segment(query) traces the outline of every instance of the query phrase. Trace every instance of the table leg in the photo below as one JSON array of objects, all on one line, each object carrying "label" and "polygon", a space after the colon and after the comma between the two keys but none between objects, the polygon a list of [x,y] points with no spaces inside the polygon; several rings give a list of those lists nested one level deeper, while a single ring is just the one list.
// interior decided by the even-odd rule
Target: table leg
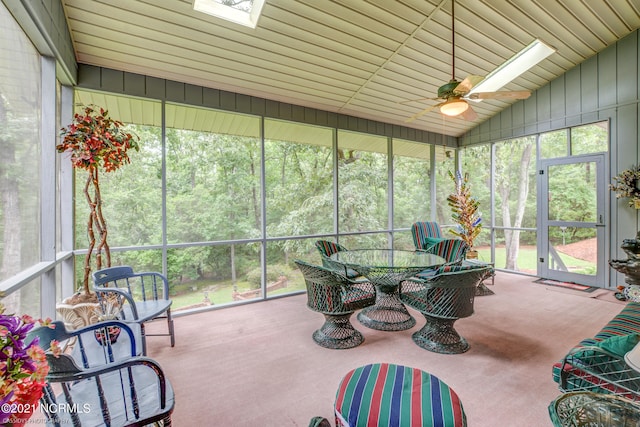
[{"label": "table leg", "polygon": [[492,283],[490,284],[494,286],[495,278],[495,272],[493,269],[486,275],[485,275],[477,286],[475,296],[480,296],[495,295],[494,291],[490,290],[484,282],[486,279],[491,278]]},{"label": "table leg", "polygon": [[376,301],[374,305],[365,308],[359,313],[357,317],[361,324],[372,329],[384,331],[400,331],[409,329],[416,325],[416,319],[410,314],[399,298],[397,286],[391,288],[388,286],[376,286]]},{"label": "table leg", "polygon": [[483,281],[481,281],[476,288],[476,291],[475,296],[479,296],[494,295],[495,293],[486,286]]}]

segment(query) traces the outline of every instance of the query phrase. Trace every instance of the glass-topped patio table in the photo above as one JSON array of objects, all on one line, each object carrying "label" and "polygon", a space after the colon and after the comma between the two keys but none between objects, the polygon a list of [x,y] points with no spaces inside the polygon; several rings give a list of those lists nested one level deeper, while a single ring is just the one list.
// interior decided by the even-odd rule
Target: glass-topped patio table
[{"label": "glass-topped patio table", "polygon": [[399,284],[403,281],[426,269],[437,267],[445,263],[445,259],[439,256],[419,251],[392,249],[356,249],[354,250],[340,251],[330,256],[330,259],[346,267],[354,270],[369,280],[376,287],[376,301],[374,305],[364,308],[358,315],[358,319],[363,325],[373,329],[385,331],[399,331],[409,329],[414,326],[416,322],[399,298],[398,291]]}]

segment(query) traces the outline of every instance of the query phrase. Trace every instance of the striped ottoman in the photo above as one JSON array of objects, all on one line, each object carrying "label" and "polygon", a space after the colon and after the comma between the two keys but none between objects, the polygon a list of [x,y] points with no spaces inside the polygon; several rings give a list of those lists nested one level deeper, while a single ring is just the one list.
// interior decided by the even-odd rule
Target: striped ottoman
[{"label": "striped ottoman", "polygon": [[362,366],[347,373],[341,382],[336,397],[335,405],[336,425],[346,427],[408,427],[412,426],[421,427],[466,427],[466,417],[461,403],[455,392],[447,385],[435,376],[418,369],[392,364],[381,363]]}]

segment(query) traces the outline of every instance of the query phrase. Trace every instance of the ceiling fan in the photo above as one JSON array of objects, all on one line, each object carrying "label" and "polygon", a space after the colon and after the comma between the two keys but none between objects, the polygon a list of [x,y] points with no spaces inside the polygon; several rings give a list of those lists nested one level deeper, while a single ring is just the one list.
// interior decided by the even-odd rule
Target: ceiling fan
[{"label": "ceiling fan", "polygon": [[[437,100],[442,101],[437,104],[426,108],[422,110],[405,120],[405,122],[410,122],[425,114],[438,108],[442,114],[453,117],[459,117],[471,121],[477,118],[477,115],[467,100],[474,100],[479,101],[485,99],[525,99],[529,97],[531,92],[526,90],[520,91],[493,91],[489,92],[471,91],[481,82],[485,82],[505,65],[511,63],[513,58],[497,69],[486,78],[481,76],[473,75],[468,76],[462,81],[455,79],[455,0],[452,0],[452,79],[438,89],[437,97],[433,98],[423,98],[400,102],[405,103],[427,100]],[[511,80],[519,75],[512,75]]]}]

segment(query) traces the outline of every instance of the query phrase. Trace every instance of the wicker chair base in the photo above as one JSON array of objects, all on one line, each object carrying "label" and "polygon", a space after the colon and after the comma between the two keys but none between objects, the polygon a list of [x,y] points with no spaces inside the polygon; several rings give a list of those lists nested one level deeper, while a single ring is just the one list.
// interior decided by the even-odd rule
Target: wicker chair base
[{"label": "wicker chair base", "polygon": [[454,322],[458,319],[443,319],[425,315],[427,321],[424,327],[412,335],[412,339],[420,347],[433,352],[445,354],[457,354],[466,352],[469,348],[468,342],[462,337],[461,337],[453,327]]},{"label": "wicker chair base", "polygon": [[397,293],[397,287],[391,292],[384,292],[384,286],[376,286],[376,301],[374,305],[365,308],[359,313],[357,317],[361,324],[371,329],[383,331],[400,331],[409,329],[416,325],[416,319],[410,314],[404,305],[400,300]]},{"label": "wicker chair base", "polygon": [[549,414],[554,426],[559,427],[589,427],[593,426],[604,427],[637,427],[640,423],[640,407],[628,400],[615,396],[606,394],[585,392],[564,393],[549,405]]},{"label": "wicker chair base", "polygon": [[322,327],[313,333],[313,340],[319,345],[326,348],[335,349],[347,349],[355,347],[364,342],[364,338],[362,334],[354,328],[349,319],[352,313],[340,315],[333,315],[325,314],[325,322]]}]

